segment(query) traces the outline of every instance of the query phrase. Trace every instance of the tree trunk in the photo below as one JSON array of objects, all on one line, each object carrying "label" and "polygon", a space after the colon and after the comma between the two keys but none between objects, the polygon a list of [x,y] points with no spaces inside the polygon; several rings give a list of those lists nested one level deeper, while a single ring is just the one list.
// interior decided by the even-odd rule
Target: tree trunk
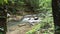
[{"label": "tree trunk", "polygon": [[[60,6],[59,8],[60,5],[57,5],[60,4],[60,0],[56,0],[52,0],[52,4],[53,12],[54,21],[55,27],[55,34],[60,34]],[[59,3],[57,2],[59,1]]]}]

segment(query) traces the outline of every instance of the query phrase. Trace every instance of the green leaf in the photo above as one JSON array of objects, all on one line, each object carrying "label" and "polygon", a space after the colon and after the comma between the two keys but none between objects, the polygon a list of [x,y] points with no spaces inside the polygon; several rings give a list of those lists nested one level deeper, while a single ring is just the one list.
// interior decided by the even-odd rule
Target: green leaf
[{"label": "green leaf", "polygon": [[4,0],[5,3],[8,3],[8,0]]}]

